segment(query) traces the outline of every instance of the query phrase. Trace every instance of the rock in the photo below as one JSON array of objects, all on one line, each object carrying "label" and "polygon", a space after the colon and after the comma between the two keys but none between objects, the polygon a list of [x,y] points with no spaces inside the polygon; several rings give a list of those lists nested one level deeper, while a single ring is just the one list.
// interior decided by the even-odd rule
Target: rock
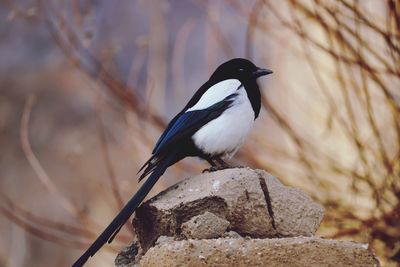
[{"label": "rock", "polygon": [[157,240],[155,244],[156,245],[162,245],[162,244],[174,241],[174,237],[166,236],[160,236]]},{"label": "rock", "polygon": [[235,266],[379,266],[379,263],[367,245],[344,241],[327,240],[311,236],[316,232],[323,217],[323,208],[314,202],[303,191],[284,186],[274,177],[263,171],[242,168],[240,169],[230,169],[201,175],[187,179],[168,189],[143,204],[135,213],[133,223],[138,241],[119,254],[116,261],[116,266]]},{"label": "rock", "polygon": [[229,221],[225,220],[210,212],[206,211],[205,213],[192,217],[188,222],[182,223],[181,227],[182,233],[186,239],[208,239],[215,238],[223,236],[226,230],[230,224]]},{"label": "rock", "polygon": [[342,266],[357,266],[361,267],[376,266],[380,265],[373,253],[369,251],[366,244],[359,244],[347,241],[343,241],[327,240],[315,237],[297,237],[295,238],[253,239],[246,239],[242,238],[236,239],[229,238],[175,241],[156,246],[148,250],[141,260],[140,265],[144,267],[181,266],[280,266],[333,266],[337,267]]},{"label": "rock", "polygon": [[[183,228],[188,227],[192,218],[207,212],[211,213],[230,223],[226,231],[234,231],[242,236],[249,236],[255,238],[261,238],[281,236],[312,236],[318,228],[323,216],[323,208],[300,190],[284,186],[276,178],[261,170],[252,170],[248,168],[237,168],[202,174],[185,180],[169,188],[148,201],[136,210],[133,223],[138,239],[145,253],[161,235],[183,238],[193,232],[192,228],[183,232]],[[215,233],[209,236],[214,237]],[[222,235],[218,231],[218,236]]]},{"label": "rock", "polygon": [[230,232],[225,232],[223,236],[223,237],[228,238],[239,238],[241,237],[238,233],[233,231],[228,231]]},{"label": "rock", "polygon": [[121,267],[131,267],[136,266],[136,262],[139,262],[142,255],[142,252],[137,242],[132,242],[131,244],[120,251],[115,260],[115,265]]}]

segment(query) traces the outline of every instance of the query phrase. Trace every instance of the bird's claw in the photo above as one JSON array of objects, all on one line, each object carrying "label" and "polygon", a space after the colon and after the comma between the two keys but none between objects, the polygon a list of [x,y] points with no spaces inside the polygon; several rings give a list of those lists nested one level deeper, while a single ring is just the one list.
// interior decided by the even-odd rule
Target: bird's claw
[{"label": "bird's claw", "polygon": [[211,166],[210,168],[206,169],[203,170],[202,173],[209,172],[213,172],[217,171],[222,170],[233,168],[237,168],[234,166],[224,165],[226,166]]},{"label": "bird's claw", "polygon": [[214,172],[220,169],[218,168],[220,167],[214,166],[210,166],[212,167],[203,170],[202,173],[210,172]]}]

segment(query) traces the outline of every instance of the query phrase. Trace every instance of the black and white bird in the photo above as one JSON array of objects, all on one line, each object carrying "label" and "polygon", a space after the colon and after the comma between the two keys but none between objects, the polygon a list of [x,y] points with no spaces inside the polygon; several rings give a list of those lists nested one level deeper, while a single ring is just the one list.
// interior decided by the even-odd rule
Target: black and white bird
[{"label": "black and white bird", "polygon": [[224,160],[232,157],[242,144],[249,133],[255,120],[259,115],[261,104],[261,95],[256,79],[262,76],[272,74],[271,70],[259,68],[250,61],[242,58],[235,58],[224,63],[218,67],[207,82],[202,85],[186,105],[171,121],[155,145],[150,158],[138,172],[143,171],[138,180],[140,180],[149,175],[143,185],[104,231],[82,256],[72,266],[81,266],[106,243],[110,243],[121,228],[133,213],[168,167],[186,157],[196,156],[206,160],[211,166],[210,171],[229,167]]}]

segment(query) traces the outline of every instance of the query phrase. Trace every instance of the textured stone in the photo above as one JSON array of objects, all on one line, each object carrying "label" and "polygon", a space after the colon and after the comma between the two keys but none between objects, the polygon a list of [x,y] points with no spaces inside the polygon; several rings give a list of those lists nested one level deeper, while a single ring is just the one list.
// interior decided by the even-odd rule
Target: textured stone
[{"label": "textured stone", "polygon": [[132,242],[131,244],[120,251],[117,256],[115,260],[115,265],[121,267],[132,267],[138,265],[135,263],[139,262],[142,255],[142,252],[137,242]]},{"label": "textured stone", "polygon": [[[140,244],[144,251],[151,247],[161,235],[184,238],[182,231],[182,225],[195,217],[208,211],[229,222],[228,231],[236,231],[239,235],[260,238],[283,236],[312,236],[318,228],[323,216],[323,208],[300,190],[287,187],[281,184],[276,178],[261,170],[252,170],[248,168],[238,168],[202,174],[185,180],[169,188],[143,204],[135,213],[133,223]],[[272,212],[275,224],[275,226],[271,217]]]},{"label": "textured stone", "polygon": [[228,231],[230,232],[225,232],[223,236],[225,238],[239,238],[241,237],[238,233],[233,231]]},{"label": "textured stone", "polygon": [[230,224],[226,219],[221,218],[210,212],[206,211],[206,212],[200,215],[192,217],[189,221],[186,222],[181,225],[182,234],[184,235],[186,239],[208,239],[215,238],[223,236],[226,230]]},{"label": "textured stone", "polygon": [[229,238],[175,241],[156,246],[148,250],[141,260],[140,265],[144,267],[182,266],[279,266],[285,267],[288,266],[333,266],[337,267],[344,266],[360,266],[358,267],[380,266],[378,261],[366,244],[359,244],[347,241],[341,241],[327,240],[315,237],[294,237],[296,238],[252,239],[247,239],[241,238],[235,239]]}]

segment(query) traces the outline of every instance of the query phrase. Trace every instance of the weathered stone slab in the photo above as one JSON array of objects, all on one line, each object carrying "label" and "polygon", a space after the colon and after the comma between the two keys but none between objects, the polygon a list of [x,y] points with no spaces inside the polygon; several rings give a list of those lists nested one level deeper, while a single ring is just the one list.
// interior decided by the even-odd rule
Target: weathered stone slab
[{"label": "weathered stone slab", "polygon": [[327,240],[315,237],[294,237],[290,238],[256,239],[235,238],[237,239],[228,238],[195,240],[189,240],[173,241],[162,243],[148,250],[139,265],[143,267],[184,266],[190,266],[194,267],[201,266],[272,266],[276,267],[299,266],[315,267],[326,266],[342,267],[355,266],[360,267],[379,266],[379,262],[371,251],[369,251],[367,245],[346,241]]},{"label": "weathered stone slab", "polygon": [[[316,232],[323,217],[323,208],[302,191],[282,185],[279,180],[264,171],[245,168],[237,168],[202,174],[185,180],[171,187],[145,203],[136,211],[133,223],[140,244],[144,251],[151,247],[160,236],[172,236],[183,239],[188,237],[201,238],[197,236],[190,236],[189,231],[183,232],[192,218],[208,212],[229,223],[226,232],[233,231],[241,235],[255,238],[303,236],[311,236]],[[225,235],[220,228],[216,229],[212,225],[206,226],[203,222],[202,227],[208,229],[207,236],[214,238]]]}]

